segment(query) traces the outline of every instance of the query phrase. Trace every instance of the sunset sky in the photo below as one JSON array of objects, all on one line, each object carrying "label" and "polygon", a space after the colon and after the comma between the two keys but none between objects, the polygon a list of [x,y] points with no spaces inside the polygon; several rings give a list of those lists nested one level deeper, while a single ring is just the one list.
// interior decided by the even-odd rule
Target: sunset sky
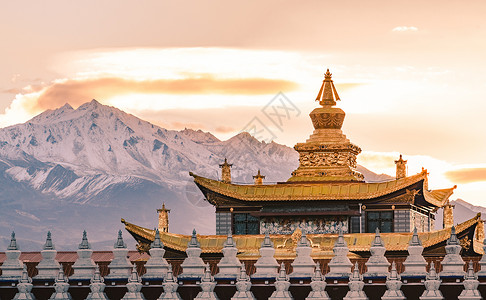
[{"label": "sunset sky", "polygon": [[[193,128],[211,132],[223,140],[235,135],[256,119],[272,133],[276,142],[291,146],[306,139],[313,130],[308,113],[318,105],[315,101],[326,67],[330,69],[342,101],[338,104],[347,114],[343,129],[348,138],[364,150],[357,162],[376,172],[394,174],[394,161],[401,152],[409,162],[409,174],[418,173],[423,166],[430,171],[430,188],[446,188],[458,184],[452,199],[461,198],[474,204],[486,206],[486,90],[486,1],[480,1],[159,1],[4,1],[0,10],[0,127],[26,121],[43,110],[57,108],[67,102],[75,107],[94,98],[104,104],[111,105],[168,129]],[[296,109],[283,119],[281,124],[274,124],[265,116],[265,108],[279,92],[283,93]]]}]

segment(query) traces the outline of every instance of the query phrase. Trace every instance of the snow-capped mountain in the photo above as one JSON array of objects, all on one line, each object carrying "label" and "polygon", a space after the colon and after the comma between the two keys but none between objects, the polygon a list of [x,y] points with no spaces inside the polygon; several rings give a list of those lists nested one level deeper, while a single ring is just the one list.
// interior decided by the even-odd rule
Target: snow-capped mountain
[{"label": "snow-capped mountain", "polygon": [[[90,241],[100,249],[111,249],[118,230],[123,228],[119,218],[149,228],[157,226],[157,210],[164,201],[170,210],[170,231],[178,233],[189,234],[194,227],[200,233],[215,234],[214,208],[206,202],[188,174],[191,171],[199,175],[214,178],[220,177],[219,165],[227,158],[232,165],[232,177],[234,182],[250,183],[259,168],[266,177],[266,182],[286,181],[298,164],[298,155],[292,148],[275,143],[260,142],[245,131],[225,141],[221,141],[210,133],[188,129],[180,131],[164,129],[115,108],[103,105],[94,100],[75,109],[67,104],[55,110],[48,110],[25,123],[0,129],[0,252],[8,246],[11,231],[15,230],[22,250],[40,251],[48,230],[52,230],[54,242],[61,249],[75,250],[81,238],[82,232],[86,228]],[[376,174],[359,165],[358,170],[365,176],[365,180],[373,182],[392,179],[389,175]],[[126,242],[134,248],[134,241],[125,233]]]},{"label": "snow-capped mountain", "polygon": [[[0,129],[0,185],[9,186],[0,194],[1,207],[11,204],[16,208],[3,209],[0,213],[4,222],[0,224],[0,234],[6,240],[11,230],[15,230],[19,239],[42,235],[36,240],[42,243],[42,237],[48,229],[53,230],[53,236],[60,235],[62,240],[74,244],[84,228],[91,229],[94,240],[109,239],[121,226],[119,221],[121,217],[138,224],[149,227],[156,226],[156,210],[164,201],[171,210],[171,228],[181,233],[189,232],[194,227],[202,232],[214,233],[214,211],[202,198],[188,174],[189,171],[213,178],[218,178],[219,164],[226,158],[233,163],[232,175],[235,182],[252,182],[251,177],[259,168],[269,181],[285,181],[297,164],[297,153],[289,147],[273,143],[260,142],[247,133],[241,133],[226,141],[221,141],[209,133],[187,129],[180,131],[166,130],[115,108],[103,105],[94,100],[75,109],[67,104],[55,110],[48,110],[25,123]],[[198,218],[188,218],[192,214]]]}]

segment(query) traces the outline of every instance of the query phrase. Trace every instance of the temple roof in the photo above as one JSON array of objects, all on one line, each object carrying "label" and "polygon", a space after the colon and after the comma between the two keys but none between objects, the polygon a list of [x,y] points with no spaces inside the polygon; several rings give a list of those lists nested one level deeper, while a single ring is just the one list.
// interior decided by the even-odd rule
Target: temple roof
[{"label": "temple roof", "polygon": [[424,199],[433,206],[440,207],[445,203],[455,188],[427,191],[427,173],[425,169],[424,171],[418,174],[400,179],[377,183],[357,182],[335,182],[324,183],[320,182],[316,183],[284,183],[264,185],[240,185],[224,182],[203,177],[190,173],[197,185],[218,194],[244,201],[252,202],[267,201],[306,201],[329,200],[361,200],[372,199],[390,194],[408,187],[422,181],[423,192]]},{"label": "temple roof", "polygon": [[[265,235],[233,235],[233,239],[239,251],[238,255],[240,259],[254,259],[259,256],[258,252]],[[332,256],[332,249],[339,234],[307,234],[307,238],[311,243],[312,249],[312,256],[315,258],[326,258]],[[280,259],[295,257],[295,248],[301,237],[295,232],[291,235],[270,235],[276,249],[276,257]],[[345,234],[344,238],[352,255],[357,256],[361,253],[369,251],[371,244],[375,237],[375,233],[354,233],[350,234]],[[381,237],[386,247],[387,251],[407,251],[409,243],[413,235],[412,231],[405,233],[381,233]],[[424,248],[433,248],[442,243],[445,243],[450,236],[451,232],[451,228],[446,228],[440,230],[418,233],[420,239]],[[227,238],[227,235],[198,235],[198,240],[201,244],[202,253],[220,253]],[[173,249],[182,252],[186,250],[187,244],[190,240],[192,236],[164,232],[160,234],[160,238],[164,244],[165,248]],[[478,222],[481,222],[480,213],[471,219],[459,224],[455,227],[457,235],[472,242],[468,237],[471,232],[473,233]],[[126,229],[134,236],[138,236],[149,241],[153,241],[155,237],[155,231],[144,228],[128,222],[122,219]],[[474,244],[477,243],[482,244],[482,241],[472,241],[473,245],[470,245],[474,252],[482,255],[482,249]]]}]

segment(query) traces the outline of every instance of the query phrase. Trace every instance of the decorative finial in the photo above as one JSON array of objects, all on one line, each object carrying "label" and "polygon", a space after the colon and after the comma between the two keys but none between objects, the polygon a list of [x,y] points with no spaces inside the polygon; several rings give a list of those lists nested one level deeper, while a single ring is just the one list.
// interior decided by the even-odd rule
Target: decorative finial
[{"label": "decorative finial", "polygon": [[132,270],[130,278],[129,277],[128,282],[140,282],[141,280],[139,276],[138,275],[136,265],[135,263],[132,268]]},{"label": "decorative finial", "polygon": [[336,105],[336,101],[340,99],[335,87],[331,78],[333,74],[329,72],[329,69],[327,69],[324,80],[315,101],[319,101],[320,105],[325,106],[332,106]]},{"label": "decorative finial", "polygon": [[227,240],[224,243],[224,248],[232,248],[236,247],[236,245],[231,233],[232,232],[228,232],[227,236]]},{"label": "decorative finial", "polygon": [[429,272],[426,277],[427,280],[436,280],[438,279],[438,275],[437,275],[435,267],[435,264],[432,260],[430,263],[430,267]]},{"label": "decorative finial", "polygon": [[173,275],[172,266],[169,262],[168,264],[168,269],[167,274],[164,278],[163,281],[164,283],[169,282],[174,282],[176,281]]},{"label": "decorative finial", "polygon": [[46,241],[44,245],[43,251],[44,250],[53,250],[55,249],[53,244],[52,242],[51,233],[52,232],[48,231]]},{"label": "decorative finial", "polygon": [[310,247],[310,242],[307,238],[306,235],[305,230],[302,230],[302,234],[301,238],[298,243],[297,246],[298,247]]},{"label": "decorative finial", "polygon": [[357,281],[361,280],[359,269],[358,262],[356,262],[354,268],[352,275],[350,279],[352,281]]},{"label": "decorative finial", "polygon": [[378,227],[377,226],[375,233],[375,237],[373,241],[371,246],[374,247],[383,247],[384,245],[380,235],[380,231]]},{"label": "decorative finial", "polygon": [[335,243],[335,247],[346,247],[347,245],[345,240],[344,237],[342,228],[340,228],[339,231],[338,237]]},{"label": "decorative finial", "polygon": [[286,281],[287,279],[286,271],[284,263],[282,262],[280,266],[279,277],[278,275],[277,281]]},{"label": "decorative finial", "polygon": [[156,229],[155,233],[155,237],[153,242],[151,244],[151,248],[163,248],[164,246],[160,239],[160,234],[159,229]]},{"label": "decorative finial", "polygon": [[83,231],[82,242],[79,244],[78,249],[91,249],[91,246],[88,241],[87,234],[86,230]]},{"label": "decorative finial", "polygon": [[124,243],[122,235],[122,231],[120,229],[118,233],[117,241],[114,245],[114,247],[115,249],[120,248],[127,248],[127,245]]},{"label": "decorative finial", "polygon": [[28,275],[27,267],[25,263],[23,266],[23,269],[21,277],[19,280],[19,283],[31,283],[32,281],[32,280]]},{"label": "decorative finial", "polygon": [[455,226],[452,226],[451,229],[451,235],[449,239],[447,241],[447,245],[460,245],[460,243],[457,237],[456,233]]},{"label": "decorative finial", "polygon": [[313,276],[311,280],[314,281],[322,281],[323,278],[320,266],[320,264],[321,263],[317,262],[315,268],[314,276]]},{"label": "decorative finial", "polygon": [[7,249],[9,251],[15,250],[19,250],[17,245],[15,236],[15,232],[12,232],[11,236],[11,240],[9,245]]},{"label": "decorative finial", "polygon": [[332,75],[332,72],[331,74],[328,67],[327,70],[325,74],[323,75],[325,75],[325,79],[331,79]]},{"label": "decorative finial", "polygon": [[465,276],[465,279],[468,280],[476,280],[477,278],[477,277],[474,271],[473,265],[473,261],[471,259],[468,264],[468,270]]},{"label": "decorative finial", "polygon": [[203,282],[211,282],[213,281],[213,277],[211,276],[211,272],[210,268],[209,263],[207,263],[205,269],[204,275],[202,279],[200,280]]},{"label": "decorative finial", "polygon": [[68,278],[66,277],[64,272],[63,267],[64,266],[60,265],[58,275],[55,281],[57,283],[66,283],[68,282]]},{"label": "decorative finial", "polygon": [[388,278],[391,279],[399,279],[399,277],[396,267],[395,261],[393,261],[392,264],[390,274]]},{"label": "decorative finial", "polygon": [[194,228],[192,234],[191,239],[188,244],[188,248],[200,248],[200,243],[198,241],[196,231]]},{"label": "decorative finial", "polygon": [[420,246],[422,245],[421,240],[420,241],[418,234],[417,229],[415,226],[413,233],[412,239],[410,241],[409,245],[412,246]]},{"label": "decorative finial", "polygon": [[99,266],[100,265],[96,264],[95,271],[92,278],[91,278],[90,282],[91,284],[96,283],[103,283],[104,281],[103,276],[102,278],[100,272],[99,267]]},{"label": "decorative finial", "polygon": [[273,248],[274,246],[273,242],[271,240],[268,232],[266,232],[265,235],[264,239],[261,245],[261,248]]},{"label": "decorative finial", "polygon": [[238,279],[238,281],[249,281],[249,279],[246,272],[245,264],[243,263],[242,262],[240,269],[240,273]]}]

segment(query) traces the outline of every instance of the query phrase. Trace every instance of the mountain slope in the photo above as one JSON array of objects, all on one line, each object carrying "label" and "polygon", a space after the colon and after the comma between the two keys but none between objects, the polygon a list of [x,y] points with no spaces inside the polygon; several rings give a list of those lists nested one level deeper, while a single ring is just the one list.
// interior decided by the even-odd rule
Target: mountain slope
[{"label": "mountain slope", "polygon": [[[171,210],[171,229],[183,233],[190,232],[194,226],[201,232],[214,233],[214,209],[205,202],[188,175],[188,171],[214,178],[218,178],[219,166],[226,156],[233,164],[233,177],[236,182],[240,181],[251,182],[251,176],[260,168],[270,181],[287,180],[291,171],[296,167],[297,155],[293,149],[274,143],[261,143],[246,133],[242,133],[226,141],[221,141],[209,133],[188,129],[181,131],[166,130],[112,107],[102,105],[94,100],[75,109],[67,104],[58,109],[46,111],[25,123],[0,129],[0,187],[5,185],[0,201],[1,208],[0,216],[4,223],[0,225],[0,237],[7,241],[11,230],[15,229],[19,238],[37,239],[41,243],[43,234],[49,229],[62,240],[62,244],[75,244],[83,229],[90,229],[93,241],[110,239],[121,226],[119,222],[120,216],[147,227],[156,226],[156,210],[164,201]],[[188,215],[201,217],[187,219]]]}]

